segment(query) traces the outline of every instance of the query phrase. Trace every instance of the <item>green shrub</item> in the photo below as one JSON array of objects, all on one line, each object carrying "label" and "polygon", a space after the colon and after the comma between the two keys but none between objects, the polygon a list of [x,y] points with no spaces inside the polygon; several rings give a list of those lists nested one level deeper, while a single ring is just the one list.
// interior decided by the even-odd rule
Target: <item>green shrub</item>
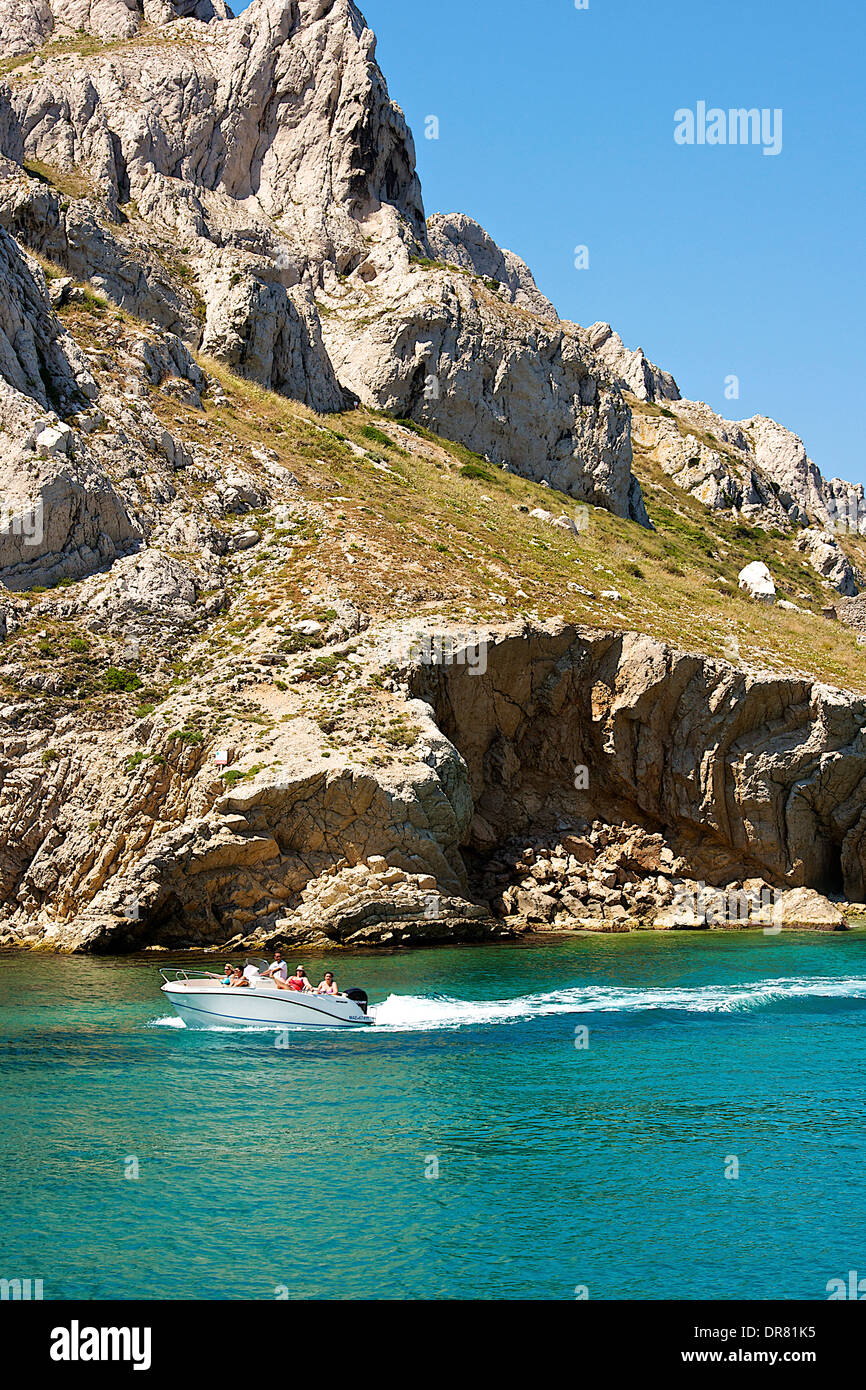
[{"label": "green shrub", "polygon": [[130,670],[111,666],[106,671],[103,679],[106,690],[113,692],[131,692],[141,688],[142,682],[136,673]]},{"label": "green shrub", "polygon": [[483,468],[473,463],[466,463],[460,469],[460,475],[466,479],[483,481],[491,484],[494,480],[493,475]]},{"label": "green shrub", "polygon": [[86,286],[82,288],[82,296],[81,301],[90,312],[97,315],[102,315],[108,310],[109,304],[107,299],[90,288]]},{"label": "green shrub", "polygon": [[429,431],[412,419],[407,417],[397,417],[397,423],[401,426],[422,438],[432,437]]},{"label": "green shrub", "polygon": [[175,730],[168,735],[168,741],[178,740],[185,744],[193,746],[201,745],[204,740],[204,736],[200,731],[189,728]]},{"label": "green shrub", "polygon": [[387,448],[394,448],[394,441],[385,432],[372,425],[366,425],[360,429],[360,433],[365,439],[382,447]]},{"label": "green shrub", "polygon": [[389,723],[382,733],[383,740],[392,747],[410,748],[414,745],[418,737],[417,730],[407,727],[404,716],[400,716]]}]

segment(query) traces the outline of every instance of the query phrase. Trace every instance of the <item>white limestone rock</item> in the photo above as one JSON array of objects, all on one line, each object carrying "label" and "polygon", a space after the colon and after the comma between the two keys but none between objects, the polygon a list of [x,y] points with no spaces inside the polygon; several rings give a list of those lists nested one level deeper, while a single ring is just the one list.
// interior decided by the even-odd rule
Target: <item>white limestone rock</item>
[{"label": "white limestone rock", "polygon": [[34,441],[34,447],[37,453],[44,455],[66,455],[69,449],[72,433],[70,427],[59,421],[56,425],[47,425],[38,432]]},{"label": "white limestone rock", "polygon": [[530,317],[469,280],[447,270],[409,267],[407,257],[403,268],[390,271],[373,299],[378,311],[371,316],[369,287],[366,304],[331,310],[323,319],[324,339],[339,379],[369,406],[418,421],[433,430],[518,473],[623,516],[648,524],[640,489],[633,477],[629,411],[618,389],[611,385],[578,335],[570,326]]},{"label": "white limestone rock", "polygon": [[863,486],[825,478],[807,454],[803,442],[787,429],[764,416],[736,422],[724,419],[702,402],[669,400],[661,411],[634,410],[632,435],[636,444],[658,462],[674,481],[712,510],[727,510],[737,513],[752,525],[786,530],[811,526],[836,550],[832,558],[826,549],[817,554],[815,566],[841,593],[856,594],[858,580],[838,541],[846,534],[866,534],[866,504]]},{"label": "white limestone rock", "polygon": [[[65,410],[84,404],[95,395],[96,387],[82,354],[54,314],[42,272],[35,263],[28,262],[17,243],[0,228],[0,375],[6,391],[17,394],[43,411],[55,407]],[[6,425],[6,418],[0,418],[0,428]]]},{"label": "white limestone rock", "polygon": [[53,407],[66,413],[83,410],[97,395],[97,386],[81,352],[55,316],[41,270],[25,258],[16,242],[0,229],[0,567],[0,580],[10,589],[27,588],[65,576],[80,577],[114,558],[125,546],[135,542],[140,535],[112,481],[77,432],[60,418]]},{"label": "white limestone rock", "polygon": [[88,600],[88,609],[93,616],[89,624],[92,630],[109,630],[129,640],[152,635],[157,630],[164,634],[180,630],[190,625],[199,615],[196,610],[199,579],[191,566],[156,549],[147,548],[134,555],[116,560],[107,579]]},{"label": "white limestone rock", "polygon": [[739,575],[739,587],[747,592],[751,598],[764,602],[774,603],[776,596],[776,588],[770,571],[763,562],[755,561],[744,568]]},{"label": "white limestone rock", "polygon": [[858,573],[833,535],[818,528],[808,528],[797,537],[795,544],[797,549],[806,553],[810,564],[835,591],[844,597],[853,597],[859,592]]},{"label": "white limestone rock", "polygon": [[607,323],[599,322],[589,327],[586,331],[588,341],[593,351],[610,370],[617,385],[631,393],[641,400],[654,402],[680,400],[679,388],[673,377],[648,361],[641,347],[631,352],[626,348],[621,337]]},{"label": "white limestone rock", "polygon": [[433,258],[494,282],[500,286],[510,301],[551,322],[558,322],[559,317],[553,305],[540,291],[528,266],[512,252],[500,249],[482,226],[464,214],[436,214],[428,219],[427,232],[430,253]]},{"label": "white limestone rock", "polygon": [[340,386],[323,343],[319,317],[308,285],[289,288],[236,272],[229,279],[219,280],[211,272],[206,283],[210,286],[208,319],[202,343],[202,350],[235,370],[269,388],[296,398],[322,414],[349,408],[355,403],[350,393]]},{"label": "white limestone rock", "polygon": [[15,55],[33,50],[52,39],[70,38],[83,33],[105,40],[131,37],[137,33],[144,22],[154,25],[166,24],[181,18],[192,18],[204,21],[232,16],[224,0],[0,0],[0,46],[5,54]]},{"label": "white limestone rock", "polygon": [[[639,486],[631,473],[630,415],[620,393],[575,327],[563,326],[519,258],[499,249],[476,222],[457,216],[425,220],[412,138],[375,62],[375,39],[350,0],[256,0],[239,19],[196,25],[182,18],[184,43],[122,47],[77,57],[74,67],[54,58],[11,95],[12,120],[0,152],[14,159],[16,151],[91,180],[111,221],[131,202],[142,219],[181,248],[204,310],[204,326],[191,323],[186,294],[164,290],[143,255],[123,256],[123,238],[104,225],[91,236],[79,234],[87,215],[27,186],[0,200],[0,218],[47,254],[64,257],[63,231],[73,226],[76,261],[105,292],[252,378],[322,411],[345,409],[355,400],[410,417],[531,478],[648,524]],[[420,263],[443,256],[460,271],[430,271]],[[438,376],[438,397],[426,394],[430,372]],[[193,11],[175,3],[174,16]]]},{"label": "white limestone rock", "polygon": [[749,438],[756,468],[778,487],[780,497],[785,505],[790,498],[796,505],[802,520],[813,518],[825,525],[831,524],[851,505],[866,527],[866,518],[863,514],[863,487],[843,484],[836,480],[828,484],[817,466],[807,454],[803,441],[785,427],[766,417],[758,416],[742,422],[742,426]]},{"label": "white limestone rock", "polygon": [[847,920],[842,910],[817,891],[801,887],[776,894],[773,912],[773,925],[786,929],[846,930]]}]

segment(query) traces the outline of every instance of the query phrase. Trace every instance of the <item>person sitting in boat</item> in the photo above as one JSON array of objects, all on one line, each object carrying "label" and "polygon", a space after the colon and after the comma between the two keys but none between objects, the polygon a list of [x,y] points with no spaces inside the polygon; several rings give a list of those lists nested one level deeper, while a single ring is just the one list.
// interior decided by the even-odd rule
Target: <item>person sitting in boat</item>
[{"label": "person sitting in boat", "polygon": [[313,992],[312,986],[308,978],[304,967],[299,964],[294,975],[286,982],[284,982],[277,976],[272,977],[277,988],[296,992]]},{"label": "person sitting in boat", "polygon": [[250,981],[238,965],[234,965],[231,971],[231,977],[228,981],[229,987],[250,987]]},{"label": "person sitting in boat", "polygon": [[274,953],[274,960],[270,967],[262,973],[263,978],[278,979],[286,981],[288,977],[288,969],[280,951],[276,950]]},{"label": "person sitting in boat", "polygon": [[217,980],[221,985],[226,986],[230,983],[233,968],[230,963],[225,963],[224,970],[222,977],[212,972],[207,972],[207,978]]},{"label": "person sitting in boat", "polygon": [[339,990],[332,972],[327,971],[317,989],[317,994],[325,994],[333,996],[339,995]]}]

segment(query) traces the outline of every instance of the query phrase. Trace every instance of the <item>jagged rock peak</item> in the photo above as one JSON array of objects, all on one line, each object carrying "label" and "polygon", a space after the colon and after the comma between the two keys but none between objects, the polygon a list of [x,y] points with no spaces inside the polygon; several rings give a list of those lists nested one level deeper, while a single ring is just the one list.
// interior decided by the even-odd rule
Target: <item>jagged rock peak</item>
[{"label": "jagged rock peak", "polygon": [[[521,260],[500,248],[470,217],[434,218],[428,233],[410,130],[375,61],[376,40],[352,0],[256,0],[241,17],[219,23],[177,22],[183,42],[167,42],[148,29],[133,42],[48,47],[9,82],[7,112],[0,101],[0,155],[18,166],[0,188],[0,225],[135,313],[143,313],[233,369],[322,411],[340,410],[353,401],[415,419],[498,463],[647,525],[646,512],[632,472],[629,411],[609,372],[575,326],[562,324]],[[152,271],[155,247],[198,292],[198,315],[191,320],[177,281],[164,290]],[[21,165],[39,162],[55,179],[73,178],[82,196],[62,200]]]},{"label": "jagged rock peak", "polygon": [[559,316],[553,305],[539,290],[531,271],[524,261],[511,251],[501,249],[481,225],[464,214],[435,214],[429,218],[427,226],[430,254],[435,259],[496,282],[506,288],[512,302],[545,319],[558,323]]},{"label": "jagged rock peak", "polygon": [[[375,61],[376,40],[351,0],[256,0],[244,14],[231,22],[202,26],[197,42],[119,47],[75,54],[73,62],[47,50],[45,65],[14,92],[13,107],[21,128],[27,132],[26,153],[62,170],[76,168],[85,172],[112,206],[132,199],[145,217],[155,217],[186,232],[269,252],[276,259],[274,232],[291,243],[290,259],[304,266],[332,258],[342,274],[360,260],[365,248],[356,224],[389,204],[406,223],[409,238],[424,238],[424,214],[412,140],[402,112],[389,98],[385,80]],[[138,15],[122,7],[134,26]]]},{"label": "jagged rock peak", "polygon": [[[735,509],[754,524],[787,527],[817,526],[831,532],[859,534],[866,532],[866,508],[863,485],[825,479],[798,436],[775,421],[761,415],[740,421],[725,420],[704,403],[681,399],[667,402],[671,409],[647,414],[636,406],[632,432],[638,445],[648,450],[674,480],[712,510]],[[850,577],[839,591],[850,592]]]},{"label": "jagged rock peak", "polygon": [[680,400],[680,392],[674,377],[648,361],[641,348],[631,351],[626,348],[620,335],[613,330],[610,324],[599,322],[586,329],[590,345],[598,357],[612,372],[617,385],[630,392],[640,400],[652,402]]}]

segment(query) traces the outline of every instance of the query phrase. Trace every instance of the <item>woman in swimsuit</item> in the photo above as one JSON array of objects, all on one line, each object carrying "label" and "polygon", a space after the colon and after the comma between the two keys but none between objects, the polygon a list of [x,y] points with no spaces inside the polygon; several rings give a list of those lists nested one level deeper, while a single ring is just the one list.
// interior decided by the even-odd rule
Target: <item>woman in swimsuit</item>
[{"label": "woman in swimsuit", "polygon": [[312,992],[312,988],[303,966],[298,966],[294,976],[286,982],[282,981],[278,978],[274,978],[272,982],[279,989],[287,990],[297,992]]}]

